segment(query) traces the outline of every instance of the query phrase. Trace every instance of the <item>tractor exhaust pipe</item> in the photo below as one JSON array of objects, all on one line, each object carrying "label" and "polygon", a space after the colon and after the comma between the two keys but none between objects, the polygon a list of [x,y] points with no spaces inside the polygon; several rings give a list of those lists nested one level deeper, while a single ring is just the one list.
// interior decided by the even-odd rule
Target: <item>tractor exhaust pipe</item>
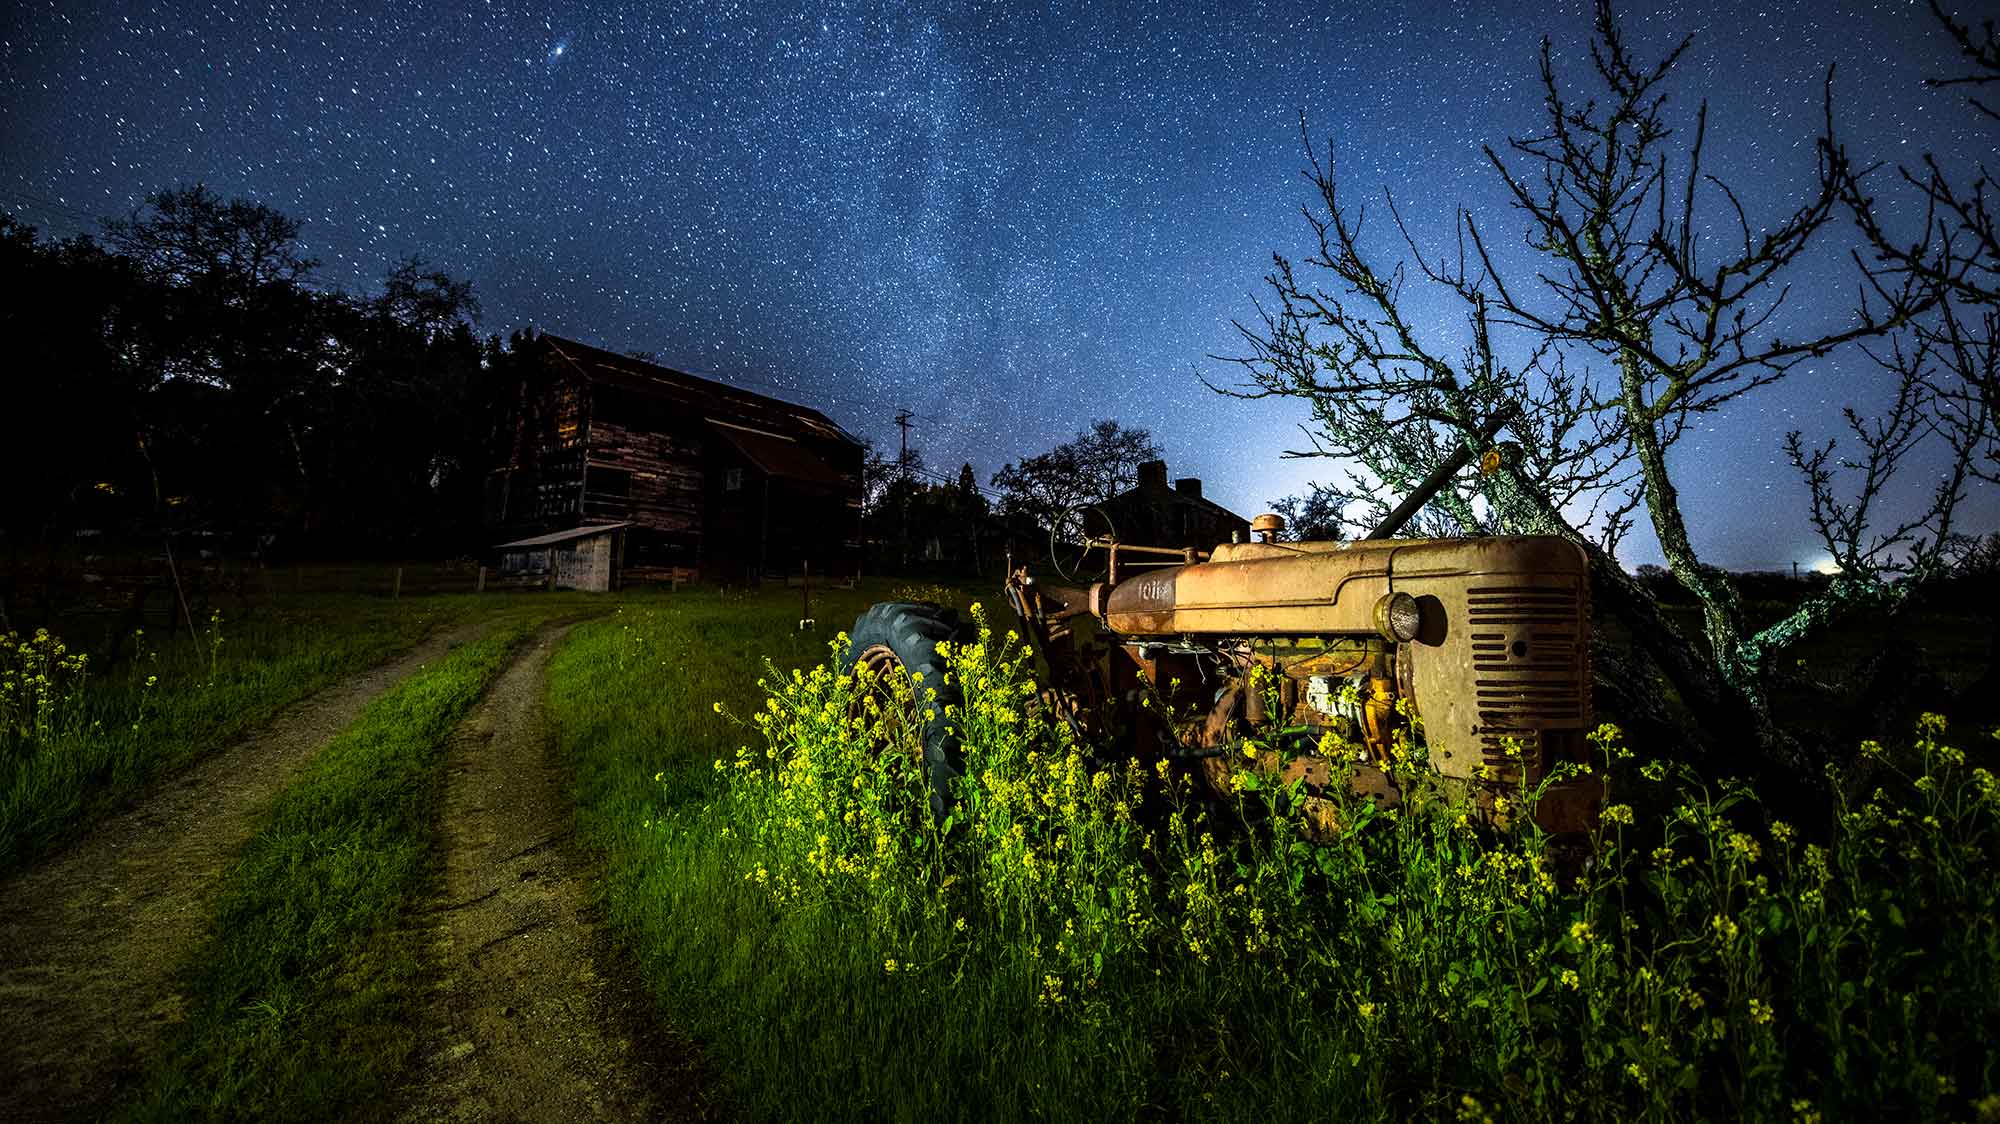
[{"label": "tractor exhaust pipe", "polygon": [[1462,446],[1442,462],[1371,531],[1364,537],[1364,541],[1385,539],[1394,535],[1461,470],[1484,450],[1501,429],[1519,414],[1518,406],[1510,405],[1504,407],[1483,426],[1472,443]]}]

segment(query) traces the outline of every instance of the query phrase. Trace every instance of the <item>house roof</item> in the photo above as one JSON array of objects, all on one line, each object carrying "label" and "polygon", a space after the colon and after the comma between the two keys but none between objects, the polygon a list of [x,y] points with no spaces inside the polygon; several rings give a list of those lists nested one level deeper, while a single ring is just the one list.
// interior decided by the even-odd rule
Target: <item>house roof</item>
[{"label": "house roof", "polygon": [[863,442],[815,409],[734,387],[715,379],[695,375],[545,333],[541,338],[556,355],[593,383],[616,386],[653,397],[670,400],[694,416],[785,433],[808,434],[860,446]]},{"label": "house roof", "polygon": [[630,521],[583,526],[544,534],[507,543],[497,544],[493,549],[525,548],[555,545],[613,531],[631,526]]},{"label": "house roof", "polygon": [[1248,525],[1248,519],[1202,496],[1188,494],[1170,486],[1139,484],[1102,503],[1115,507],[1131,506],[1144,507],[1193,507],[1224,519]]}]

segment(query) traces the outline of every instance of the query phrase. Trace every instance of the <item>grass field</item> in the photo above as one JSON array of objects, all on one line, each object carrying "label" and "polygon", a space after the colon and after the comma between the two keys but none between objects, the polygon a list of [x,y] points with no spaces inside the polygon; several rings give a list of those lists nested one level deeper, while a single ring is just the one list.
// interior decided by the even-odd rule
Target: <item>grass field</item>
[{"label": "grass field", "polygon": [[869,751],[870,735],[849,723],[855,684],[826,670],[828,634],[879,592],[823,605],[819,636],[797,634],[790,600],[699,592],[624,599],[619,614],[578,628],[551,666],[551,712],[576,769],[580,826],[605,857],[608,912],[666,1009],[701,1037],[747,1113],[773,1120],[1254,1119],[1965,1120],[2000,1116],[2000,788],[1959,751],[1973,733],[1923,726],[1895,747],[1870,747],[1845,803],[1819,824],[1777,824],[1740,788],[1707,789],[1659,763],[1628,759],[1614,730],[1597,739],[1633,804],[1666,810],[1647,822],[1622,803],[1608,812],[1601,862],[1580,884],[1563,887],[1534,835],[1488,835],[1438,792],[1329,843],[1312,843],[1254,787],[1235,808],[1202,804],[1152,770],[1100,765],[1061,731],[1014,706],[1022,670],[1000,636],[958,657],[973,777],[949,832],[931,828],[907,756]]},{"label": "grass field", "polygon": [[292,700],[454,622],[491,618],[494,630],[383,696],[286,791],[228,872],[210,942],[191,957],[188,1019],[127,1117],[341,1119],[383,1113],[416,1039],[411,1016],[430,956],[410,912],[437,877],[441,744],[526,630],[555,613],[594,611],[550,661],[549,714],[573,773],[579,833],[601,858],[606,913],[670,1023],[695,1033],[735,1108],[765,1120],[1820,1120],[2000,1120],[2000,786],[1987,769],[2000,741],[1930,719],[1891,745],[1868,745],[1821,822],[1775,823],[1750,793],[1630,756],[1615,729],[1594,739],[1616,777],[1597,866],[1567,885],[1534,834],[1489,832],[1414,776],[1400,814],[1351,806],[1340,838],[1316,840],[1248,773],[1234,804],[1201,801],[1175,772],[1100,751],[1024,707],[1026,666],[1004,627],[954,656],[972,779],[944,830],[925,815],[922,784],[891,713],[830,665],[834,635],[872,601],[915,595],[969,602],[965,593],[882,582],[815,594],[816,630],[799,630],[797,590],[374,599],[307,596],[245,622],[213,621],[204,641],[93,676],[50,637],[10,643],[0,779],[0,867],[35,855]]},{"label": "grass field", "polygon": [[435,878],[443,742],[528,628],[516,618],[421,671],[370,705],[358,722],[319,753],[305,775],[279,796],[263,825],[226,873],[211,938],[191,959],[188,1021],[127,1111],[128,1120],[344,1120],[376,1110],[409,1059],[419,1034],[413,1017],[424,987],[428,935],[410,914]]},{"label": "grass field", "polygon": [[[105,669],[76,649],[73,638],[43,634],[0,638],[0,874],[46,852],[172,773],[331,683],[411,647],[427,634],[478,616],[512,619],[562,608],[602,607],[584,595],[529,598],[454,596],[388,598],[351,595],[303,594],[261,606],[243,617],[214,613],[192,637],[185,633],[171,639],[142,633],[122,647],[118,666]],[[82,639],[100,649],[102,637]]]},{"label": "grass field", "polygon": [[113,670],[93,667],[60,638],[44,634],[0,640],[0,873],[48,850],[105,812],[122,804],[162,774],[172,772],[329,683],[412,645],[425,633],[459,618],[471,607],[469,598],[390,601],[378,598],[322,597],[256,613],[247,620],[213,615],[190,642],[185,633],[169,645],[142,633]]}]

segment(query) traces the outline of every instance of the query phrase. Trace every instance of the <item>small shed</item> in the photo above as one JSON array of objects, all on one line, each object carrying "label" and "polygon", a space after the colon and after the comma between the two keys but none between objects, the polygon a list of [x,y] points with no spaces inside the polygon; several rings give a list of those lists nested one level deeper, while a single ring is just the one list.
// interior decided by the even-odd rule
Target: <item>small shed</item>
[{"label": "small shed", "polygon": [[604,592],[616,589],[624,544],[623,533],[630,523],[622,522],[581,526],[496,545],[501,556],[500,579],[509,584],[542,584],[548,587]]}]

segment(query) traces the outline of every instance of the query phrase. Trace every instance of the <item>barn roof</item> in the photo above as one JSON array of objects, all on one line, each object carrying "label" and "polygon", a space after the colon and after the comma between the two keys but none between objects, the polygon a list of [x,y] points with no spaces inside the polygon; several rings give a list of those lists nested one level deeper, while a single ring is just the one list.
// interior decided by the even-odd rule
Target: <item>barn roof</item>
[{"label": "barn roof", "polygon": [[493,549],[527,548],[554,545],[616,530],[631,526],[630,521],[589,525],[548,533],[507,543],[497,544]]},{"label": "barn roof", "polygon": [[815,409],[738,388],[712,378],[702,377],[545,333],[541,338],[564,361],[592,383],[615,386],[676,403],[693,416],[769,430],[839,440],[860,446],[863,442]]}]

